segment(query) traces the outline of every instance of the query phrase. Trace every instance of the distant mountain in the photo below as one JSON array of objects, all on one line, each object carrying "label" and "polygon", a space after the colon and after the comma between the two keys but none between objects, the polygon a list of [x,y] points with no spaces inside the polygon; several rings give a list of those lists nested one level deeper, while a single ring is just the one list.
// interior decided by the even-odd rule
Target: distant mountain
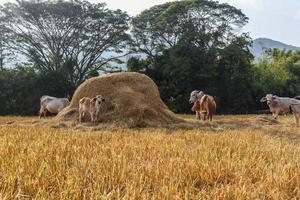
[{"label": "distant mountain", "polygon": [[250,47],[250,49],[252,53],[255,57],[256,61],[259,58],[263,55],[263,49],[268,48],[270,49],[275,48],[282,50],[284,50],[283,49],[296,51],[296,50],[300,51],[300,47],[298,47],[286,44],[281,42],[266,38],[258,38],[254,40],[253,41],[252,47]]}]

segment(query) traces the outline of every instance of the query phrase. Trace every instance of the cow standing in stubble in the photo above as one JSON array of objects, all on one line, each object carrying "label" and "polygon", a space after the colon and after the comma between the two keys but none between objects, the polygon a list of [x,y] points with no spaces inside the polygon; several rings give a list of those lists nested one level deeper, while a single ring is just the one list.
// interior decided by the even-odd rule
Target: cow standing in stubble
[{"label": "cow standing in stubble", "polygon": [[205,121],[207,118],[211,120],[209,121],[212,121],[212,116],[215,114],[216,110],[216,103],[213,97],[209,95],[204,94],[204,93],[205,92],[196,90],[192,92],[191,93],[189,101],[190,103],[194,103],[193,108],[192,106],[192,111],[195,111],[196,113],[196,117],[197,119],[201,119]]},{"label": "cow standing in stubble", "polygon": [[46,95],[45,95],[40,98],[40,105],[39,118],[43,117],[42,116],[46,117],[46,113],[48,112],[57,114],[58,113],[70,104],[70,102],[68,98],[58,98]]},{"label": "cow standing in stubble", "polygon": [[265,97],[261,98],[260,102],[267,102],[268,107],[269,107],[274,119],[277,119],[279,113],[289,113],[291,112],[291,108],[290,106],[294,104],[299,104],[300,102],[299,100],[293,98],[285,97],[279,97],[275,95],[269,94],[268,93]]},{"label": "cow standing in stubble", "polygon": [[267,102],[267,103],[274,118],[276,120],[280,112],[281,113],[288,113],[292,112],[294,115],[296,121],[296,125],[298,126],[300,115],[300,101],[294,98],[284,97],[279,97],[275,95],[269,94],[268,94],[259,101],[263,102]]}]

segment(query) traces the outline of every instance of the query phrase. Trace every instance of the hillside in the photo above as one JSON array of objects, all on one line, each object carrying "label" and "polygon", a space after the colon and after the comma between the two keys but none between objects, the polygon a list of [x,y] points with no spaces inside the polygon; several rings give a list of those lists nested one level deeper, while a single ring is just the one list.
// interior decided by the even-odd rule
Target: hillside
[{"label": "hillside", "polygon": [[261,57],[263,53],[263,49],[266,48],[275,48],[280,49],[293,50],[300,50],[300,47],[298,47],[286,44],[281,42],[266,38],[258,38],[254,40],[253,39],[253,43],[251,48],[250,49],[252,53],[255,57],[257,59]]}]

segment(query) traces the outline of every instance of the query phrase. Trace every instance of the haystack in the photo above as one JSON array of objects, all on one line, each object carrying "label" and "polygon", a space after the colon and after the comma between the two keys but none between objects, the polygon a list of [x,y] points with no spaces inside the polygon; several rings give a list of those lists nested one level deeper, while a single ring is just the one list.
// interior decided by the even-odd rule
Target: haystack
[{"label": "haystack", "polygon": [[83,97],[93,97],[99,94],[105,97],[106,101],[105,105],[101,111],[99,118],[101,123],[112,123],[118,126],[136,127],[157,126],[162,126],[169,124],[180,122],[181,120],[177,118],[173,112],[171,112],[161,99],[157,86],[148,76],[139,73],[129,72],[122,72],[120,73],[114,73],[92,78],[87,80],[78,87],[73,96],[70,106],[66,108],[57,115],[56,119],[60,121],[78,121],[78,106],[79,100]]}]

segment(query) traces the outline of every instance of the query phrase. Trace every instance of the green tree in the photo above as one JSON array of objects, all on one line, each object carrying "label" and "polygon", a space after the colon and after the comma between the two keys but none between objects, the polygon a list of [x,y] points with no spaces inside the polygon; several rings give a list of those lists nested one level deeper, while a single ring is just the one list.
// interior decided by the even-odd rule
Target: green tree
[{"label": "green tree", "polygon": [[254,66],[253,71],[255,75],[256,87],[260,94],[261,95],[268,93],[276,94],[282,96],[292,96],[300,94],[300,52],[282,50],[274,49],[269,49],[264,57]]},{"label": "green tree", "polygon": [[130,57],[127,62],[127,70],[130,71],[138,72],[143,73],[145,72],[147,67],[148,67],[148,63],[149,64],[147,59],[144,59],[136,57]]},{"label": "green tree", "polygon": [[254,77],[252,71],[252,66],[253,56],[250,51],[249,47],[251,43],[251,39],[246,35],[244,35],[235,38],[230,44],[220,51],[220,57],[218,63],[218,68],[217,72],[218,76],[216,84],[218,85],[218,89],[219,107],[224,113],[242,113],[253,112],[255,109],[255,101],[256,103],[254,84]]},{"label": "green tree", "polygon": [[[4,28],[10,34],[10,38],[6,41],[10,48],[24,55],[35,64],[36,68],[41,71],[47,71],[50,73],[57,71],[69,71],[70,80],[75,87],[82,82],[90,74],[99,71],[111,71],[109,63],[114,61],[118,61],[120,57],[125,56],[124,48],[128,39],[127,31],[129,27],[129,16],[120,10],[111,10],[105,7],[104,3],[93,4],[86,1],[42,1],[27,0],[23,1],[17,1],[17,3],[8,3],[0,7],[0,26]],[[68,69],[62,69],[67,65]]]},{"label": "green tree", "polygon": [[132,22],[133,47],[135,47],[135,50],[146,54],[151,58],[158,54],[161,54],[164,50],[172,47],[176,45],[180,42],[191,43],[196,46],[205,50],[215,47],[223,46],[226,42],[231,40],[234,35],[233,30],[240,28],[247,23],[248,19],[240,10],[227,4],[221,4],[216,1],[200,0],[187,0],[185,1],[177,1],[151,7],[135,17]]},{"label": "green tree", "polygon": [[39,99],[43,93],[41,86],[38,81],[38,74],[34,71],[32,67],[18,66],[12,69],[0,69],[0,100],[1,104],[0,111],[0,115],[16,114],[21,115],[33,115],[38,113],[39,105]]},{"label": "green tree", "polygon": [[[215,1],[199,0],[189,0],[185,1],[176,1],[156,6],[144,11],[133,19],[133,26],[132,30],[133,40],[132,44],[136,51],[147,55],[147,65],[140,65],[141,60],[134,62],[134,68],[145,73],[155,80],[159,87],[163,100],[176,112],[189,112],[191,107],[188,103],[189,93],[197,88],[216,97],[219,107],[218,112],[245,112],[253,110],[253,104],[247,104],[253,99],[251,91],[251,62],[252,56],[247,46],[250,42],[250,38],[245,35],[237,35],[236,30],[241,28],[247,23],[248,19],[240,10],[227,4],[222,4]],[[235,102],[237,109],[232,109],[231,102]],[[226,84],[221,82],[226,80]],[[246,93],[241,95],[242,91]],[[224,87],[228,84],[228,88]]]}]

